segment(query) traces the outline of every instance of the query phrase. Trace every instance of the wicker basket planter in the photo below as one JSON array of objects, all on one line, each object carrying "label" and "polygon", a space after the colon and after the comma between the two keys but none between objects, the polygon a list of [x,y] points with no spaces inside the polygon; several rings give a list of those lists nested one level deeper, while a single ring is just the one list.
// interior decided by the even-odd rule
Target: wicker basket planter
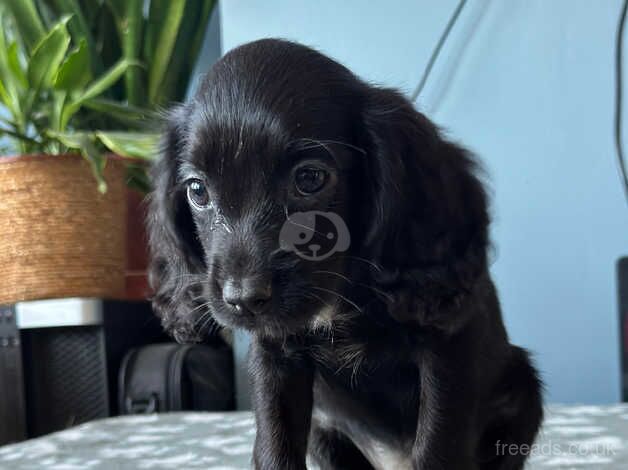
[{"label": "wicker basket planter", "polygon": [[125,165],[122,159],[113,157],[108,160],[105,172],[108,189],[105,195],[99,193],[88,164],[82,157],[75,155],[50,156],[45,155],[0,158],[0,304],[46,298],[77,297],[124,298],[125,286],[127,216],[127,192],[125,184]]}]

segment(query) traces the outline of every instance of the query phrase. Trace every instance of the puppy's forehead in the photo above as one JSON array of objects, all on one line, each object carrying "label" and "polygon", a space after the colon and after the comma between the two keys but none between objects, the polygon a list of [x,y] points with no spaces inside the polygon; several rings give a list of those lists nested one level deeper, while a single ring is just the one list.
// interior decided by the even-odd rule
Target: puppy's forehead
[{"label": "puppy's forehead", "polygon": [[317,140],[347,140],[359,93],[356,79],[346,68],[312,49],[280,40],[262,40],[236,48],[216,63],[207,74],[192,103],[190,120],[192,124],[190,148],[197,153],[221,156],[223,168],[226,162],[260,164],[260,158],[266,167],[283,154],[294,140],[306,138]]},{"label": "puppy's forehead", "polygon": [[190,131],[187,145],[188,155],[195,166],[210,176],[226,177],[233,173],[243,178],[261,172],[272,172],[289,148],[292,133],[286,127],[277,116],[269,115],[256,119],[230,110],[223,113],[207,114],[192,118],[193,127]]}]

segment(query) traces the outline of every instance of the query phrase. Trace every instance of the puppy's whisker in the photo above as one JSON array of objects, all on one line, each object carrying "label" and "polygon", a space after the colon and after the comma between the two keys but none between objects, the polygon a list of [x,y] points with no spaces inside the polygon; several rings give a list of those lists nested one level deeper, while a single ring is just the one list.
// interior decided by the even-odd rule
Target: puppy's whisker
[{"label": "puppy's whisker", "polygon": [[383,271],[383,267],[367,259],[361,257],[350,255],[342,255],[341,258],[347,258],[354,259],[358,261],[361,261],[369,265],[380,272]]},{"label": "puppy's whisker", "polygon": [[303,295],[308,296],[310,296],[315,299],[319,301],[328,307],[333,309],[334,307],[329,303],[320,297],[315,294],[311,292],[308,292]]},{"label": "puppy's whisker", "polygon": [[329,155],[335,159],[336,157],[334,153],[324,142],[311,138],[303,138],[298,140],[305,142],[308,142],[312,144],[318,144],[314,147],[322,147]]},{"label": "puppy's whisker", "polygon": [[353,281],[346,276],[343,275],[337,272],[331,271],[321,270],[320,270],[313,271],[313,274],[328,274],[335,275],[345,280],[351,284],[353,284]]},{"label": "puppy's whisker", "polygon": [[363,283],[359,282],[357,284],[365,288],[369,289],[385,298],[388,302],[393,302],[394,299],[392,295],[385,292],[373,286]]},{"label": "puppy's whisker", "polygon": [[[179,295],[173,295],[171,299],[167,302],[166,307],[171,308],[176,304],[180,303],[183,296]],[[204,296],[198,296],[200,297],[185,298],[186,302],[188,300],[192,302],[196,300],[198,300]]]},{"label": "puppy's whisker", "polygon": [[332,290],[316,286],[312,286],[312,289],[314,289],[329,293],[336,296],[352,306],[361,313],[364,311],[357,305],[357,304],[341,294],[338,293]]},{"label": "puppy's whisker", "polygon": [[354,145],[347,142],[342,141],[325,139],[326,140],[321,140],[310,138],[302,138],[296,142],[306,142],[306,145],[298,146],[296,150],[299,151],[308,150],[314,148],[322,147],[329,153],[333,156],[335,156],[328,147],[328,145],[338,145],[343,146],[360,153],[366,156],[367,152],[362,148]]},{"label": "puppy's whisker", "polygon": [[289,215],[287,206],[284,206],[286,219],[292,224],[298,227],[301,227],[313,232],[324,237],[327,235],[323,233],[312,228],[296,222],[290,218],[290,215]]},{"label": "puppy's whisker", "polygon": [[305,145],[301,147],[298,147],[297,151],[307,150],[320,147],[324,144],[331,144],[344,146],[351,149],[363,154],[366,155],[367,153],[364,149],[356,146],[352,144],[346,142],[333,140],[324,140],[304,139],[300,139],[306,141],[313,145]]},{"label": "puppy's whisker", "polygon": [[195,331],[197,327],[200,323],[205,321],[209,315],[209,311],[205,311],[207,312],[203,312],[194,322],[193,324],[193,328]]},{"label": "puppy's whisker", "polygon": [[193,313],[198,310],[200,309],[209,307],[211,303],[211,301],[207,301],[209,302],[205,302],[197,306],[191,310],[185,313],[189,314]]},{"label": "puppy's whisker", "polygon": [[[203,333],[203,330],[209,326],[213,326],[211,325],[216,323],[214,321],[213,323],[213,318],[210,313],[211,312],[206,312],[203,316],[207,317],[199,329],[198,327],[198,333],[201,334]],[[211,331],[210,327],[206,333],[207,334],[209,335]]]},{"label": "puppy's whisker", "polygon": [[327,144],[334,144],[344,146],[351,149],[363,154],[364,155],[368,154],[367,153],[364,149],[349,143],[341,141],[331,140],[324,140],[320,142],[323,142]]},{"label": "puppy's whisker", "polygon": [[319,271],[313,271],[313,274],[329,274],[337,276],[345,280],[351,284],[360,286],[370,290],[382,296],[390,302],[392,302],[393,298],[391,295],[375,287],[365,283],[357,281],[354,281],[347,277],[337,272],[331,271],[317,270]]}]

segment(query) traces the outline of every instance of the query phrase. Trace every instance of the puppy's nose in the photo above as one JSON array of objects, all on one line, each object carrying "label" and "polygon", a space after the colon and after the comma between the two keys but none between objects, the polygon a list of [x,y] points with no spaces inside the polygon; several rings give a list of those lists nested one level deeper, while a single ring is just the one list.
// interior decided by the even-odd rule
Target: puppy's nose
[{"label": "puppy's nose", "polygon": [[271,298],[271,288],[270,283],[262,279],[252,278],[246,278],[239,280],[231,278],[225,281],[223,287],[223,301],[240,312],[244,309],[256,314],[261,313],[268,305]]}]

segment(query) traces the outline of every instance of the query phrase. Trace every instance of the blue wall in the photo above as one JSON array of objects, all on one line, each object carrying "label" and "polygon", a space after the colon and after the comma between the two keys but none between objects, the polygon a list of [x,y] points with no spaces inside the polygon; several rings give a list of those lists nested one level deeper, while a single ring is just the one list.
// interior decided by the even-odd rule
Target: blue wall
[{"label": "blue wall", "polygon": [[[620,0],[511,0],[505,1],[469,0],[419,101],[419,108],[482,158],[491,177],[493,197],[494,274],[512,341],[534,351],[547,385],[550,402],[611,402],[619,400],[619,365],[615,262],[619,256],[628,254],[628,212],[616,170],[612,136],[613,94],[613,42]],[[221,35],[223,52],[241,43],[263,37],[283,37],[312,45],[340,61],[363,78],[410,92],[417,82],[431,50],[457,2],[453,0],[378,2],[352,1],[221,1]]]}]

